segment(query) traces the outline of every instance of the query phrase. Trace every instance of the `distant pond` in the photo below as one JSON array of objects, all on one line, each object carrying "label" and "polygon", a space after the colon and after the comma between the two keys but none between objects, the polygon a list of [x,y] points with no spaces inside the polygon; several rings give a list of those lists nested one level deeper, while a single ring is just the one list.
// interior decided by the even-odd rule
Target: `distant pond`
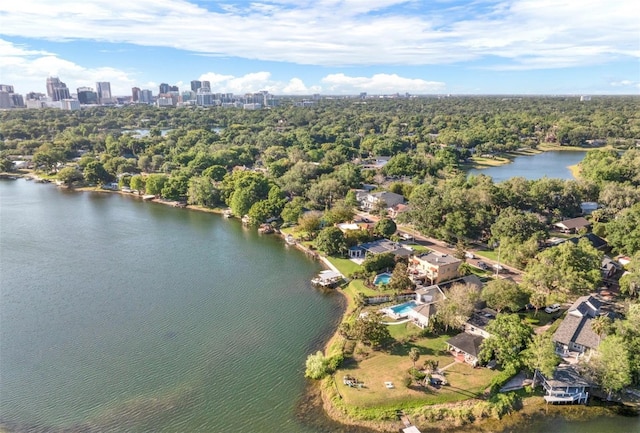
[{"label": "distant pond", "polygon": [[550,151],[528,156],[516,156],[511,163],[504,165],[479,169],[472,169],[467,172],[470,174],[485,174],[492,177],[495,182],[500,182],[518,176],[531,180],[539,179],[543,177],[566,179],[573,179],[573,176],[568,167],[580,163],[584,157],[587,151]]}]

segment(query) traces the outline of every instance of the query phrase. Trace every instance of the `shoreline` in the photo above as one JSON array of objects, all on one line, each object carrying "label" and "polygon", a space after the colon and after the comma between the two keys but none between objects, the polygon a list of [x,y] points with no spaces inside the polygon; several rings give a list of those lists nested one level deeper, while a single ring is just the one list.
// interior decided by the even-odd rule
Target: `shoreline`
[{"label": "shoreline", "polygon": [[[379,432],[397,432],[401,422],[396,420],[382,421],[369,421],[350,417],[332,402],[332,396],[330,392],[334,380],[332,376],[316,383],[308,383],[300,399],[308,399],[317,403],[327,418],[344,426],[352,426]],[[484,431],[485,427],[494,428],[498,427],[500,431],[518,425],[526,420],[526,417],[536,413],[545,406],[533,405],[530,400],[540,397],[528,397],[523,400],[523,407],[500,419],[486,418],[467,424],[459,425],[452,421],[440,421],[438,429],[428,428],[418,423],[424,433],[433,433],[449,431],[453,428],[460,429],[455,431],[465,432]],[[547,411],[552,408],[555,415],[568,419],[572,419],[571,414],[580,409],[582,414],[582,420],[604,415],[602,406],[550,406]],[[348,315],[352,304],[352,298],[341,289],[333,289],[341,293],[344,300],[342,315],[334,331],[323,345],[323,352],[327,355],[340,337],[338,327]],[[326,269],[336,269],[324,255],[310,249],[296,241],[295,246],[304,253],[320,261]],[[143,195],[115,190],[107,190],[96,187],[83,187],[79,188],[67,187],[67,189],[82,192],[117,193],[123,196],[129,196],[142,199]],[[190,206],[178,206],[191,210],[221,215],[225,209],[188,205]],[[153,199],[145,200],[169,206],[175,207],[178,202],[163,200]],[[461,407],[468,405],[470,400],[445,405],[450,408]],[[282,238],[285,234],[279,233]],[[435,407],[440,405],[431,405]]]}]

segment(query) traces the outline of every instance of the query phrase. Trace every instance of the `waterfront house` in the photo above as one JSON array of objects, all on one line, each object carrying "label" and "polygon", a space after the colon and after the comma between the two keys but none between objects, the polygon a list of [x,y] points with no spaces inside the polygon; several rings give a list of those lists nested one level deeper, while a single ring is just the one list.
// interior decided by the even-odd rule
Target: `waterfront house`
[{"label": "waterfront house", "polygon": [[473,366],[477,366],[479,359],[478,359],[482,343],[485,339],[480,335],[472,334],[467,332],[463,332],[447,340],[447,348],[457,360],[464,362]]},{"label": "waterfront house", "polygon": [[381,239],[374,241],[365,243],[349,248],[348,255],[350,259],[361,259],[370,254],[374,254],[391,253],[400,257],[409,257],[413,252],[402,245],[403,244],[386,239]]},{"label": "waterfront house", "polygon": [[445,298],[443,291],[436,284],[431,286],[418,288],[415,292],[416,300],[416,305],[408,314],[408,316],[415,325],[423,329],[428,327],[431,319],[435,314],[437,310],[437,304]]},{"label": "waterfront house", "polygon": [[580,217],[572,219],[564,220],[554,224],[554,226],[564,233],[577,233],[583,229],[587,229],[591,224],[583,217]]},{"label": "waterfront house", "polygon": [[458,269],[462,261],[450,255],[431,252],[411,257],[409,264],[409,271],[418,278],[428,280],[431,284],[435,284],[453,279],[459,276]]},{"label": "waterfront house", "polygon": [[375,210],[378,203],[383,203],[385,208],[391,208],[399,204],[404,203],[404,198],[402,195],[391,192],[383,191],[382,192],[370,193],[363,194],[359,197],[360,203],[361,208],[366,211],[370,211]]},{"label": "waterfront house", "polygon": [[538,372],[537,376],[542,380],[542,384],[546,392],[544,398],[547,403],[582,403],[586,404],[589,395],[588,391],[590,384],[581,376],[577,372],[572,366],[566,364],[558,366],[551,377],[547,378]]},{"label": "waterfront house", "polygon": [[600,315],[600,310],[601,304],[597,299],[592,296],[584,296],[579,298],[574,303],[568,310],[566,316],[554,334],[552,338],[556,346],[556,352],[564,358],[569,359],[576,360],[584,356],[590,356],[591,351],[596,350],[600,343],[600,336],[595,333],[592,328],[592,321]]}]

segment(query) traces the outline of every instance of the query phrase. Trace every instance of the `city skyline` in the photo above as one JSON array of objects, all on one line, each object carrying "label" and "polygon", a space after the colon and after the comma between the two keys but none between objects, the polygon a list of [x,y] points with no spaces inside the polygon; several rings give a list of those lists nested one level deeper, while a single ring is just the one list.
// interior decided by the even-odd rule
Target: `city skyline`
[{"label": "city skyline", "polygon": [[546,0],[471,1],[365,0],[273,0],[269,1],[157,0],[92,0],[80,4],[68,1],[27,0],[0,4],[0,82],[14,86],[16,93],[46,92],[46,78],[56,75],[73,91],[80,87],[95,87],[98,82],[110,82],[109,97],[131,95],[132,88],[149,89],[157,94],[161,82],[190,91],[192,81],[210,81],[212,92],[241,94],[266,90],[273,94],[307,95],[316,93],[334,95],[411,93],[416,94],[638,94],[640,90],[639,6],[628,0],[612,5],[601,0],[569,1],[560,4]]}]

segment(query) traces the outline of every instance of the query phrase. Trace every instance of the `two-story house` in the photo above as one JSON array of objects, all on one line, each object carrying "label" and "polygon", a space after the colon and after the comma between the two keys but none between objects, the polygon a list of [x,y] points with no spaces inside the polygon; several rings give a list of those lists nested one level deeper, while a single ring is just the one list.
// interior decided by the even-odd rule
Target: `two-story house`
[{"label": "two-story house", "polygon": [[462,261],[450,255],[431,252],[411,257],[410,263],[410,271],[419,278],[424,278],[427,283],[436,284],[459,277],[458,269]]},{"label": "two-story house", "polygon": [[574,303],[568,310],[566,316],[554,334],[552,339],[556,345],[556,352],[565,358],[573,358],[577,359],[585,355],[589,356],[590,352],[599,346],[601,337],[592,330],[592,321],[600,315],[600,310],[601,304],[597,299],[592,296],[584,296],[577,299]]}]

